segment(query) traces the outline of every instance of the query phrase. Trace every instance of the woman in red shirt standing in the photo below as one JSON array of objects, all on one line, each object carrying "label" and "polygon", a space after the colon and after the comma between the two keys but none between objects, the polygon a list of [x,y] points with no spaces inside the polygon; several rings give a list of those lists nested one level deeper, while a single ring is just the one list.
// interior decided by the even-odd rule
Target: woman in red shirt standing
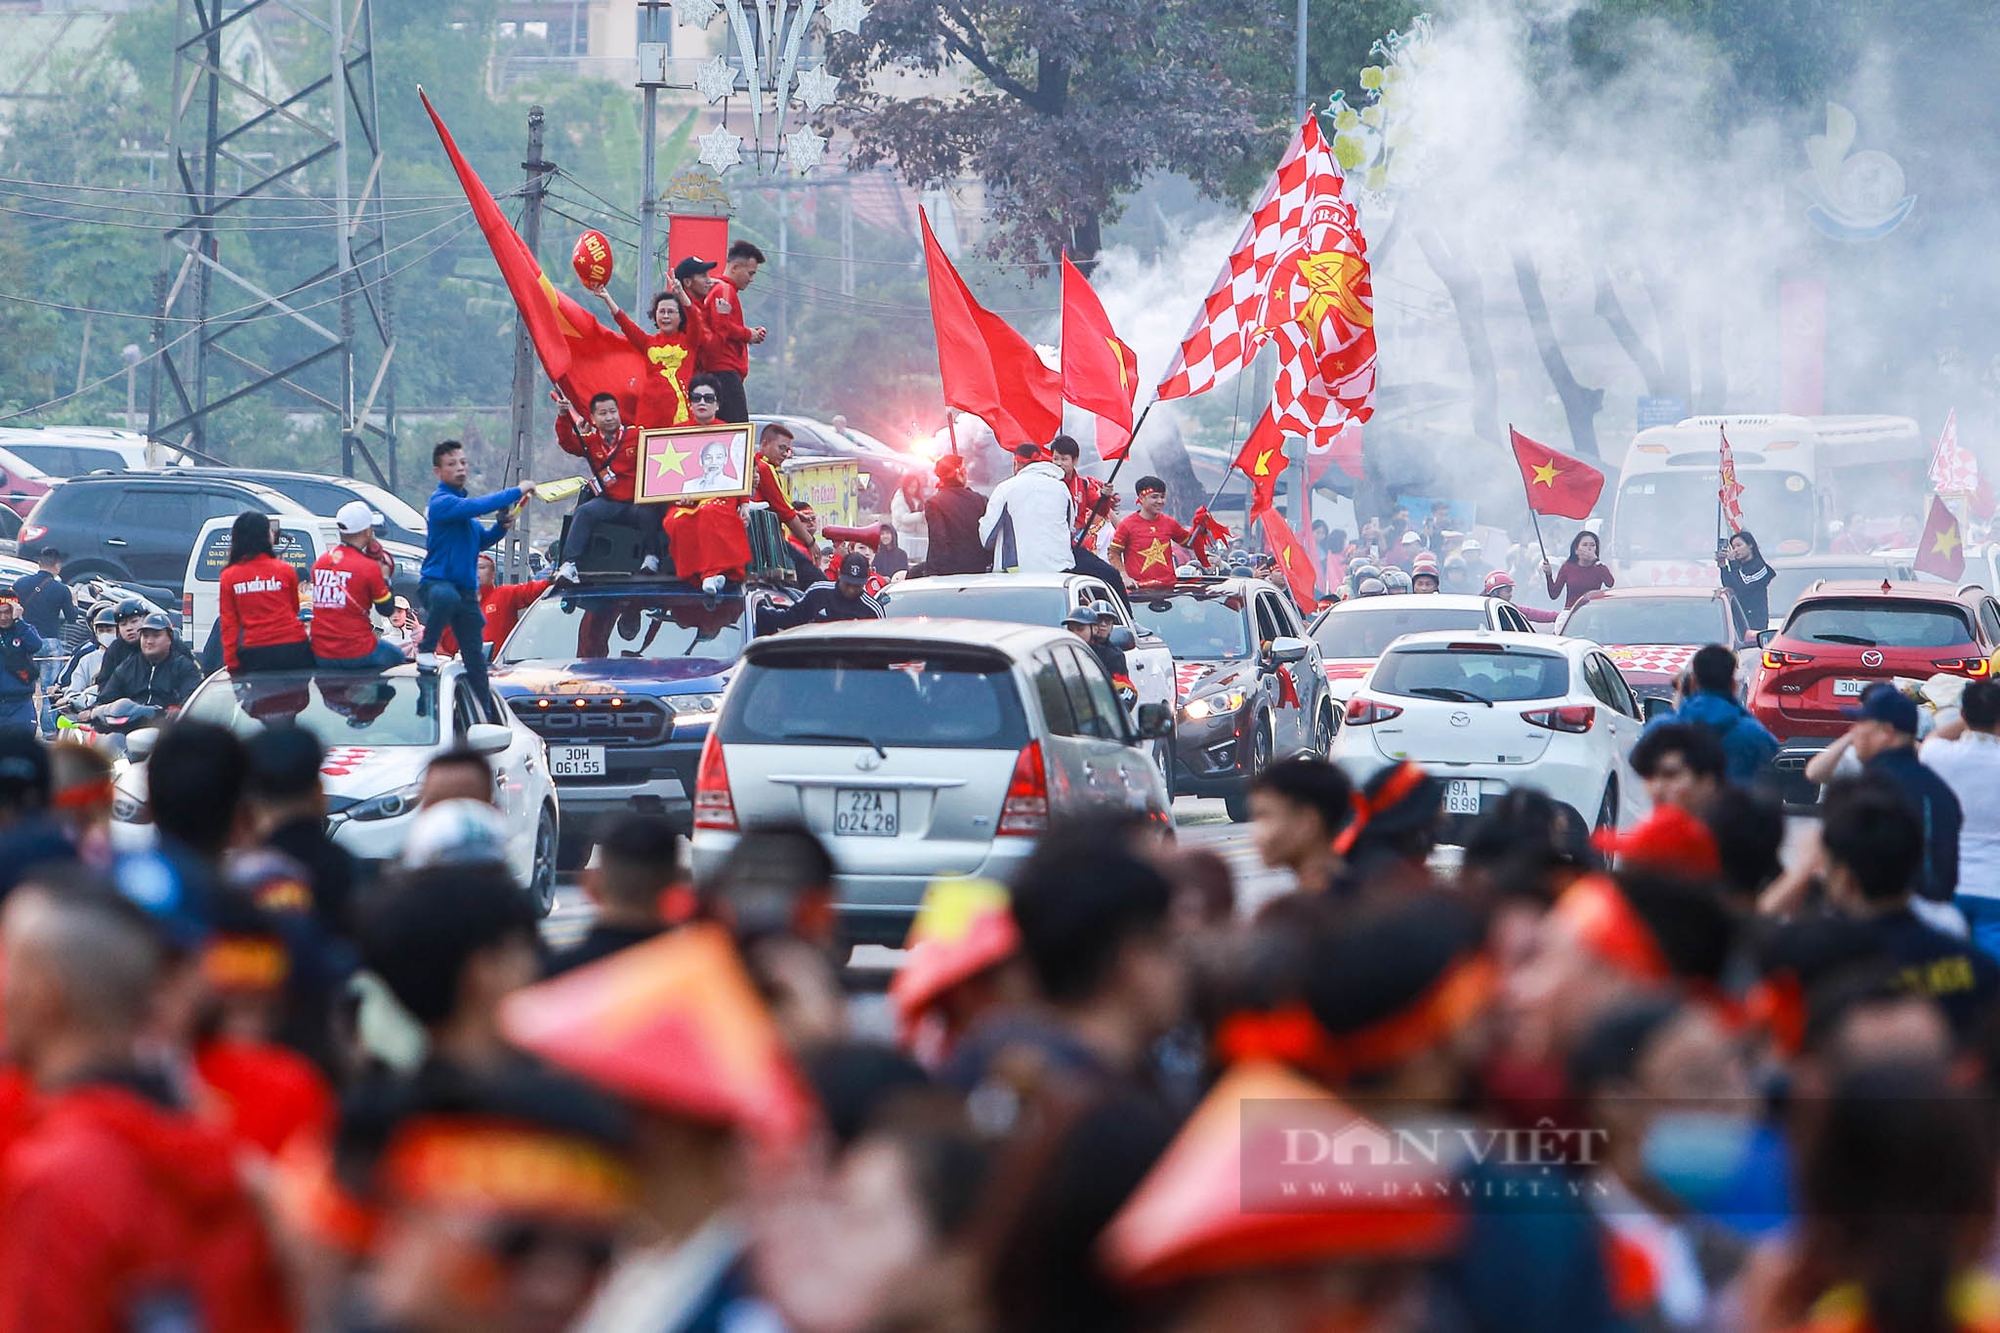
[{"label": "woman in red shirt standing", "polygon": [[220,576],[220,629],[225,662],[231,673],[298,669],[310,670],[316,665],[302,618],[297,571],[273,553],[272,518],[254,510],[239,515],[232,527],[228,558]]},{"label": "woman in red shirt standing", "polygon": [[648,369],[641,381],[634,419],[641,430],[689,424],[688,390],[696,370],[696,362],[706,334],[699,306],[687,300],[678,281],[670,277],[667,288],[653,296],[650,313],[658,332],[649,335],[619,307],[606,288],[597,288],[597,295],[605,302],[628,341],[647,359]]},{"label": "woman in red shirt standing", "polygon": [[1541,567],[1547,582],[1549,596],[1564,595],[1566,607],[1573,607],[1584,595],[1602,588],[1612,587],[1615,581],[1610,571],[1599,560],[1600,549],[1598,535],[1584,530],[1573,537],[1568,558],[1558,570],[1552,573],[1546,559]]}]

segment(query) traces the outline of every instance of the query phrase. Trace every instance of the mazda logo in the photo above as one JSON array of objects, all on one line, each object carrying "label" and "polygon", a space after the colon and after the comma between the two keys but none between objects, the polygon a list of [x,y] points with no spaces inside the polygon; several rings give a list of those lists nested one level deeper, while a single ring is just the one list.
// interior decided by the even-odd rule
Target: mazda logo
[{"label": "mazda logo", "polygon": [[1861,661],[1864,666],[1873,667],[1878,667],[1882,665],[1884,660],[1883,654],[1879,651],[1872,649],[1864,651],[1861,655]]},{"label": "mazda logo", "polygon": [[855,758],[855,766],[858,770],[866,772],[875,770],[880,766],[881,760],[877,753],[871,750],[863,752]]},{"label": "mazda logo", "polygon": [[1449,718],[1450,725],[1457,727],[1464,727],[1470,725],[1471,717],[1466,711],[1454,711]]}]

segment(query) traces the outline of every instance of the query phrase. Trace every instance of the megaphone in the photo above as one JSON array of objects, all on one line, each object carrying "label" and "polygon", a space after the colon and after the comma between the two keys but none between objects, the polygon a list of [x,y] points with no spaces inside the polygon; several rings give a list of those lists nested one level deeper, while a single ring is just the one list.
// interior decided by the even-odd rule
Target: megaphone
[{"label": "megaphone", "polygon": [[820,535],[826,540],[836,543],[851,543],[865,546],[872,551],[878,549],[881,538],[880,526],[850,527],[827,525],[820,528]]}]

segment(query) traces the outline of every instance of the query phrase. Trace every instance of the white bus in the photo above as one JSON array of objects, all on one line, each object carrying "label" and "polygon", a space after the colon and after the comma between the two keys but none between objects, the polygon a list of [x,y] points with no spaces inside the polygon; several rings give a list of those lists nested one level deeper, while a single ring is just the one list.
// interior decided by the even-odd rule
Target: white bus
[{"label": "white bus", "polygon": [[1621,585],[1715,585],[1720,442],[1725,429],[1734,454],[1744,526],[1756,534],[1766,558],[1798,556],[1828,550],[1830,523],[1851,513],[1887,520],[1921,510],[1928,452],[1911,418],[1884,416],[1807,417],[1773,414],[1697,417],[1640,432],[1632,442],[1618,480],[1606,557]]}]

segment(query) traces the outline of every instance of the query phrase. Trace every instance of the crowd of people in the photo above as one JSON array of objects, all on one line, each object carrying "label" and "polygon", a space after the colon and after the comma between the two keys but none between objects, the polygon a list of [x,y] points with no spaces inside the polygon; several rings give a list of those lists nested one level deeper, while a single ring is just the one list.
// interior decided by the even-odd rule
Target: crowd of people
[{"label": "crowd of people", "polygon": [[[1931,909],[2000,892],[1992,794],[2000,684],[1973,682],[1954,721],[1915,753],[1913,723],[1882,695],[1862,701],[1851,744],[1861,767],[1829,785],[1823,831],[1782,864],[1780,807],[1733,776],[1728,740],[1698,708],[1649,729],[1632,756],[1654,806],[1639,826],[1593,836],[1537,791],[1508,792],[1465,829],[1463,865],[1438,871],[1442,782],[1410,763],[1390,765],[1360,788],[1319,759],[1286,760],[1258,776],[1250,799],[1255,850],[1292,888],[1244,902],[1226,861],[1110,813],[1052,830],[1011,885],[948,877],[931,886],[886,999],[844,987],[829,853],[802,827],[760,829],[705,883],[690,882],[680,838],[661,817],[627,813],[601,827],[583,884],[596,909],[587,934],[552,950],[502,856],[507,834],[481,757],[453,751],[432,763],[404,860],[371,877],[325,837],[318,742],[282,724],[245,739],[194,721],[166,727],[149,762],[156,851],[112,855],[109,771],[98,752],[0,732],[0,1331],[151,1327],[328,1330],[792,1329],[797,1333],[1167,1330],[1983,1329],[1994,1306],[2000,962]],[[1911,761],[1966,795],[1946,870],[1939,809],[1912,802]]]}]

